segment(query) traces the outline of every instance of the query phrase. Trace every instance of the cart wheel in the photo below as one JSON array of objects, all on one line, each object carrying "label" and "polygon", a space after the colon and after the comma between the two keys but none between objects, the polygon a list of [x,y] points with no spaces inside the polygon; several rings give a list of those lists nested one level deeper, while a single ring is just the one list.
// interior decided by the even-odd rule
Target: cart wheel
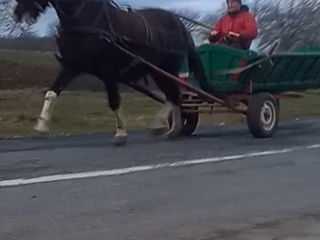
[{"label": "cart wheel", "polygon": [[[180,135],[184,136],[188,136],[192,135],[197,128],[198,127],[199,119],[199,113],[182,113],[181,119],[182,117],[182,122],[183,126],[181,130]],[[170,113],[169,120],[169,125],[171,128],[172,124],[172,116]]]},{"label": "cart wheel", "polygon": [[275,98],[271,94],[265,93],[261,93],[254,95],[251,99],[249,103],[247,117],[247,123],[250,131],[253,136],[257,138],[268,138],[274,135],[274,134],[277,129],[279,120],[279,105]]},{"label": "cart wheel", "polygon": [[197,129],[199,121],[199,113],[183,113],[182,116],[183,127],[181,131],[181,134],[185,136],[189,136],[193,134],[196,129]]}]

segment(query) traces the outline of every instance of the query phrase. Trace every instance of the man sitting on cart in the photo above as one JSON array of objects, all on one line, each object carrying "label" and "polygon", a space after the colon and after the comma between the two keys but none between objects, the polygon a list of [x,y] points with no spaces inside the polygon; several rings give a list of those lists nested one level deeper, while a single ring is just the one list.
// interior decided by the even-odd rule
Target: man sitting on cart
[{"label": "man sitting on cart", "polygon": [[250,48],[253,39],[255,39],[258,35],[258,30],[256,21],[253,15],[249,11],[249,7],[242,5],[241,0],[227,0],[228,13],[218,21],[210,35],[209,38],[210,43],[216,43],[246,50]]}]

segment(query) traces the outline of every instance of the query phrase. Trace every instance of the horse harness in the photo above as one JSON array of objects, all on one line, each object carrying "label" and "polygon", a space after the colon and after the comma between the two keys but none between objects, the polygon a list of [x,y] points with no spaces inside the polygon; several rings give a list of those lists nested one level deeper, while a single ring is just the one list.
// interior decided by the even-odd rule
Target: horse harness
[{"label": "horse harness", "polygon": [[[127,11],[135,14],[142,20],[145,30],[145,39],[144,43],[139,43],[135,42],[127,36],[120,36],[117,32],[115,28],[112,23],[110,10],[106,2],[102,0],[102,6],[101,10],[93,22],[93,26],[76,26],[64,27],[60,29],[60,34],[71,35],[96,35],[111,44],[131,58],[133,59],[128,66],[120,72],[120,78],[124,79],[127,74],[133,69],[139,65],[142,64],[146,65],[142,58],[128,50],[131,45],[152,49],[157,51],[168,52],[173,54],[177,54],[185,56],[183,52],[178,51],[169,49],[163,49],[159,47],[152,46],[153,38],[151,28],[145,16],[141,12],[133,10],[129,7]],[[72,16],[72,20],[78,19],[82,12],[90,0],[82,0],[81,4],[77,8]],[[107,22],[109,31],[107,31],[98,27],[97,26],[103,17],[105,17]],[[56,2],[60,0],[51,0]],[[112,0],[108,0],[110,2],[114,3]]]},{"label": "horse harness", "polygon": [[[102,0],[102,6],[101,10],[93,22],[93,26],[89,27],[67,27],[69,28],[65,33],[71,33],[73,28],[76,31],[73,31],[79,33],[83,32],[83,34],[87,33],[92,34],[95,32],[100,35],[100,34],[105,35],[109,31],[105,31],[97,27],[102,18],[105,17],[107,23],[110,34],[107,34],[109,38],[111,33],[114,40],[116,40],[125,46],[125,42],[133,44],[133,41],[129,37],[125,36],[121,36],[117,33],[116,29],[112,23],[111,14],[106,1]],[[142,20],[145,30],[145,42],[142,44],[146,46],[151,46],[153,41],[150,25],[147,20],[143,14],[128,7],[127,11],[136,14]],[[71,20],[75,20],[80,17],[81,14],[89,2],[91,0],[82,0],[80,5],[75,10]],[[113,4],[120,9],[120,7],[112,0],[106,0]],[[53,0],[57,7],[58,0]],[[59,11],[63,12],[61,7]],[[90,30],[89,28],[94,28]]]}]

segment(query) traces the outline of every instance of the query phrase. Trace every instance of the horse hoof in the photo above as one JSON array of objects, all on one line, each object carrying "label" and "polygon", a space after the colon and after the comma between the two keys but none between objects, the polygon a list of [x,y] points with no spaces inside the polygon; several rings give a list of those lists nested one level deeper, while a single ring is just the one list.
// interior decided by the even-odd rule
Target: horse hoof
[{"label": "horse hoof", "polygon": [[115,137],[114,140],[114,142],[113,142],[115,146],[122,146],[126,145],[127,141],[127,137]]},{"label": "horse hoof", "polygon": [[169,132],[167,132],[166,136],[167,140],[171,140],[175,139],[181,135],[182,127],[183,126],[177,126],[179,127],[169,130]]},{"label": "horse hoof", "polygon": [[37,132],[42,134],[46,134],[49,133],[49,127],[48,127],[43,123],[38,123],[33,129]]},{"label": "horse hoof", "polygon": [[173,140],[179,137],[180,136],[180,132],[178,131],[169,131],[166,135],[166,139],[169,140]]},{"label": "horse hoof", "polygon": [[168,129],[167,127],[162,127],[160,128],[152,128],[150,131],[151,135],[154,136],[160,136],[165,134]]}]

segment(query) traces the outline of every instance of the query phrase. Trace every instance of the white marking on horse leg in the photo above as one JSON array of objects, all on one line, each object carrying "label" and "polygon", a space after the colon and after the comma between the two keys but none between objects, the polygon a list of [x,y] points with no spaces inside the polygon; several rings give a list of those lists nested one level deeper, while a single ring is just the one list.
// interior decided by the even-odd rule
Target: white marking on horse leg
[{"label": "white marking on horse leg", "polygon": [[126,142],[128,135],[125,128],[125,123],[123,119],[119,110],[115,111],[114,112],[116,119],[116,133],[114,139],[114,144],[119,146],[127,144],[126,143]]},{"label": "white marking on horse leg", "polygon": [[58,51],[55,52],[57,53],[55,53],[57,57],[62,59],[63,58],[61,53],[58,49]]},{"label": "white marking on horse leg", "polygon": [[166,102],[164,106],[157,112],[155,119],[152,125],[151,126],[152,129],[155,129],[168,128],[168,119],[170,114],[172,110],[172,105],[168,102]]},{"label": "white marking on horse leg", "polygon": [[154,120],[150,128],[151,130],[151,134],[155,136],[159,136],[164,134],[168,131],[169,127],[168,120],[172,110],[172,106],[169,102],[165,102],[167,103],[160,109],[156,115]]},{"label": "white marking on horse leg", "polygon": [[114,111],[114,112],[116,119],[116,126],[117,130],[116,133],[115,138],[125,138],[129,135],[126,133],[125,120],[124,122],[123,118],[121,114],[121,111],[117,110],[118,111]]},{"label": "white marking on horse leg", "polygon": [[182,127],[181,112],[181,108],[178,106],[171,103],[172,115],[172,126],[168,133],[167,132],[167,137],[169,138],[178,136],[180,132]]},{"label": "white marking on horse leg", "polygon": [[57,98],[57,94],[53,91],[48,91],[46,94],[42,110],[39,116],[38,121],[34,129],[40,132],[44,132],[44,133],[49,131],[49,127],[48,124],[52,117],[54,105]]}]

